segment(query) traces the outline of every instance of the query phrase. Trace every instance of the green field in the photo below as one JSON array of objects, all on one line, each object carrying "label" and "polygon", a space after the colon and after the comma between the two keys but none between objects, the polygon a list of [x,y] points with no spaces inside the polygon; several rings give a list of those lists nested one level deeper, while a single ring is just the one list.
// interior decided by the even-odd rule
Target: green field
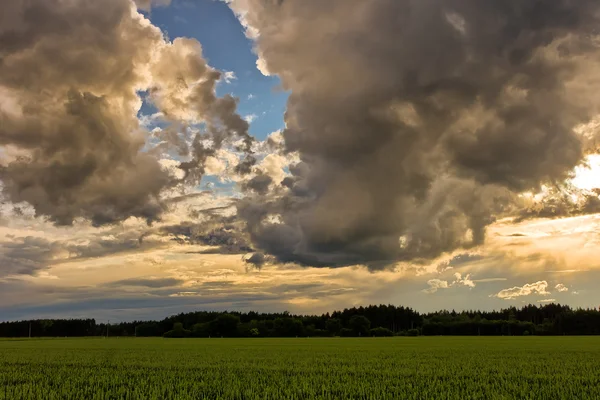
[{"label": "green field", "polygon": [[392,338],[268,339],[172,339],[151,338],[0,340],[0,399],[318,399],[600,399],[600,337],[418,337],[414,338],[396,337]]}]

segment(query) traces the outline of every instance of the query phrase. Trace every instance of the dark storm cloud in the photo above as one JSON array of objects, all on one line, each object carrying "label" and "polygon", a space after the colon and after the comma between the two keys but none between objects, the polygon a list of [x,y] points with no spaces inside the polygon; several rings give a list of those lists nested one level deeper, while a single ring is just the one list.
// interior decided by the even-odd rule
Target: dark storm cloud
[{"label": "dark storm cloud", "polygon": [[231,218],[214,216],[200,222],[185,221],[178,224],[161,227],[159,231],[161,235],[171,236],[173,240],[181,244],[192,244],[210,246],[216,248],[206,252],[209,253],[232,254],[244,254],[253,251],[240,223],[235,218]]},{"label": "dark storm cloud", "polygon": [[446,0],[339,0],[317,1],[233,0],[230,4],[249,26],[257,30],[256,48],[270,73],[279,75],[284,89],[290,91],[284,135],[287,151],[298,152],[302,162],[283,183],[290,189],[286,196],[243,200],[238,207],[240,216],[246,220],[255,247],[285,262],[327,266],[366,264],[376,269],[398,261],[435,257],[446,251],[482,244],[486,228],[499,215],[514,211],[520,191],[538,190],[543,182],[563,182],[587,151],[572,128],[595,117],[600,111],[597,91],[599,51],[597,29],[600,18],[600,2],[589,0]]},{"label": "dark storm cloud", "polygon": [[273,179],[269,176],[263,173],[260,173],[246,182],[245,182],[243,186],[245,190],[253,191],[258,194],[263,195],[268,194],[270,185],[273,183]]},{"label": "dark storm cloud", "polygon": [[165,244],[152,235],[157,232],[146,228],[125,230],[121,228],[115,228],[108,231],[85,235],[73,240],[54,240],[46,238],[30,236],[24,237],[16,237],[9,235],[0,241],[0,277],[16,275],[30,275],[35,276],[53,264],[69,261],[97,258],[139,250],[156,248]]},{"label": "dark storm cloud", "polygon": [[[13,203],[27,202],[35,208],[36,215],[45,216],[58,225],[68,225],[78,218],[89,219],[96,225],[118,222],[134,215],[150,222],[157,220],[166,208],[161,196],[162,190],[179,184],[192,185],[197,183],[204,171],[203,162],[226,140],[237,137],[241,139],[248,154],[253,140],[247,133],[248,125],[235,111],[237,100],[229,95],[218,99],[213,91],[222,74],[206,64],[199,43],[192,39],[179,38],[172,42],[166,42],[161,31],[138,13],[130,0],[12,0],[0,2],[0,145],[19,150],[18,157],[0,161],[0,178],[4,197]],[[138,91],[150,92],[149,98],[175,129],[188,129],[191,124],[203,122],[207,128],[194,135],[188,161],[180,165],[186,176],[181,180],[169,176],[151,153],[141,153],[147,134],[138,123],[137,116],[141,103]],[[137,2],[143,6],[169,3],[162,0]]]},{"label": "dark storm cloud", "polygon": [[77,217],[88,217],[97,225],[123,219],[131,215],[153,220],[163,210],[157,195],[167,181],[156,160],[138,152],[144,142],[135,117],[137,98],[135,91],[140,82],[141,72],[135,67],[150,60],[149,47],[162,39],[158,30],[133,18],[131,4],[122,0],[94,1],[27,1],[17,0],[0,4],[0,45],[0,94],[5,106],[0,108],[0,145],[11,145],[25,151],[23,156],[0,168],[0,178],[4,184],[4,195],[13,202],[25,201],[34,206],[38,215],[46,215],[58,224],[69,224]]},{"label": "dark storm cloud", "polygon": [[272,261],[272,257],[268,256],[263,253],[259,252],[255,252],[248,256],[249,257],[244,257],[243,261],[247,264],[258,269],[260,269],[268,263]]},{"label": "dark storm cloud", "polygon": [[26,237],[22,238],[15,238],[0,244],[0,277],[15,275],[33,275],[46,268],[47,262],[53,258],[61,249],[60,245],[51,242],[45,239],[36,237]]},{"label": "dark storm cloud", "polygon": [[553,218],[570,217],[595,213],[600,213],[600,204],[599,189],[588,191],[579,190],[572,188],[562,187],[558,187],[552,189],[540,200],[520,210],[519,215],[515,218],[515,222],[519,222],[533,218]]},{"label": "dark storm cloud", "polygon": [[445,271],[445,270],[463,266],[472,263],[484,260],[486,257],[478,254],[462,253],[463,254],[458,254],[453,257],[449,260],[443,261],[437,265],[437,270],[441,272]]},{"label": "dark storm cloud", "polygon": [[252,168],[256,163],[256,158],[252,156],[248,156],[243,159],[235,168],[235,172],[241,175],[246,175],[252,172]]}]

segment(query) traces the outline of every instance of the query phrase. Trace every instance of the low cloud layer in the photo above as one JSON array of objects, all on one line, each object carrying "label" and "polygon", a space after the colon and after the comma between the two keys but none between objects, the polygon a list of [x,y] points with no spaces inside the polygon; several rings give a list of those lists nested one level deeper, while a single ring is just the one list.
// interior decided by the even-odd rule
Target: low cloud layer
[{"label": "low cloud layer", "polygon": [[12,235],[8,235],[0,240],[0,278],[7,276],[39,276],[53,264],[69,261],[96,258],[135,251],[142,251],[149,248],[157,247],[169,239],[165,237],[152,236],[152,231],[144,229],[130,229],[126,230],[117,228],[111,231],[99,232],[95,234],[84,235],[80,233],[79,237],[73,237],[67,240],[47,237],[32,236],[16,237]]},{"label": "low cloud layer", "polygon": [[600,212],[600,189],[584,190],[565,184],[561,184],[551,188],[546,188],[534,198],[530,196],[524,197],[524,207],[520,210],[515,222],[536,218],[560,218],[591,214]]},{"label": "low cloud layer", "polygon": [[176,225],[172,225],[161,227],[159,231],[162,235],[167,235],[174,241],[181,244],[186,244],[210,246],[212,248],[204,252],[209,253],[232,254],[244,254],[254,251],[243,233],[243,227],[231,217],[212,217],[198,223],[187,221],[182,222]]},{"label": "low cloud layer", "polygon": [[[597,46],[600,3],[588,0],[513,1],[471,0],[428,1],[388,0],[369,2],[358,0],[305,1],[235,0],[227,1],[248,28],[264,67],[281,78],[284,88],[291,92],[286,113],[285,150],[299,153],[301,160],[285,181],[286,195],[247,199],[238,206],[256,247],[283,262],[328,266],[364,264],[377,269],[401,261],[435,257],[447,251],[479,245],[484,241],[486,229],[497,217],[511,214],[523,206],[518,193],[539,191],[543,183],[564,182],[590,149],[575,128],[592,120],[600,111],[595,85],[599,77],[600,52]],[[260,195],[265,191],[259,186],[254,191]]]},{"label": "low cloud layer", "polygon": [[154,278],[151,277],[147,278],[134,278],[111,282],[105,285],[111,287],[116,287],[118,288],[131,286],[136,287],[141,287],[157,289],[164,288],[173,287],[181,284],[185,281],[179,279],[169,278]]}]

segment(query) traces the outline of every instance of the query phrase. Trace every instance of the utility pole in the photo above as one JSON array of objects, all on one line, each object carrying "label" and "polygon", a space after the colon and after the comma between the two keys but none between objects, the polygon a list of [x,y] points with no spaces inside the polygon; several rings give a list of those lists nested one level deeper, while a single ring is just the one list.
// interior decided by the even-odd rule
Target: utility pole
[{"label": "utility pole", "polygon": [[29,338],[31,338],[31,320],[29,323]]},{"label": "utility pole", "polygon": [[109,329],[110,321],[109,319],[107,323],[106,338],[108,338],[109,334]]}]

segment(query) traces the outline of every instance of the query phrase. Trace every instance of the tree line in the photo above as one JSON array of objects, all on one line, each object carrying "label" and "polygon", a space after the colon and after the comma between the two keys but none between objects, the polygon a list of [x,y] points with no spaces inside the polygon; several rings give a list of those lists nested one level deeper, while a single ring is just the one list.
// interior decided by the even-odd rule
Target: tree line
[{"label": "tree line", "polygon": [[288,313],[228,312],[201,311],[177,314],[158,321],[134,321],[109,324],[97,322],[93,319],[53,319],[0,322],[0,337],[78,337],[82,336],[169,337],[316,337],[344,336],[351,337],[391,336],[476,335],[484,336],[503,335],[600,335],[600,309],[572,309],[569,305],[549,304],[543,306],[529,305],[520,308],[512,307],[496,311],[443,311],[421,314],[408,307],[389,305],[373,305],[366,307],[355,307],[320,315],[296,315]]}]

